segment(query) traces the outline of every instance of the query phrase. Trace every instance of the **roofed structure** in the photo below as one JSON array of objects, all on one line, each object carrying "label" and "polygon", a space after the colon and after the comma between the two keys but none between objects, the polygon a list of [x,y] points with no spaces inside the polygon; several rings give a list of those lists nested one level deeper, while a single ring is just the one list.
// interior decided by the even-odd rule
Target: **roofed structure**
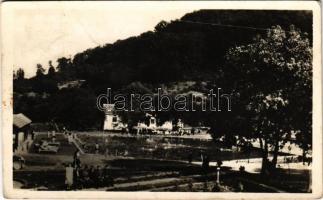
[{"label": "roofed structure", "polygon": [[21,128],[31,123],[32,121],[27,117],[23,114],[21,113],[17,114],[14,114],[13,117],[13,125],[17,127],[17,128]]}]

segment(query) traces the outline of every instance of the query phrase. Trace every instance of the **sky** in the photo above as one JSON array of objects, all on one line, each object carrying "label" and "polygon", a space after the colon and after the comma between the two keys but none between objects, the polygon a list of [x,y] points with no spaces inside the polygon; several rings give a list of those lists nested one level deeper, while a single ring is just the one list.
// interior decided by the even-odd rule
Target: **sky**
[{"label": "sky", "polygon": [[52,60],[54,66],[57,65],[56,59],[64,56],[73,58],[74,55],[87,49],[108,43],[112,43],[119,39],[125,39],[129,37],[138,35],[149,30],[154,30],[155,25],[162,20],[168,21],[180,18],[187,13],[194,11],[188,8],[174,9],[170,7],[162,9],[159,7],[148,9],[141,7],[120,7],[112,6],[90,7],[89,9],[64,6],[57,7],[46,6],[36,7],[23,7],[16,10],[13,21],[14,25],[13,31],[14,37],[14,60],[13,67],[15,71],[19,68],[23,68],[25,72],[25,77],[35,76],[37,63],[39,63],[46,69],[48,69],[48,61]]},{"label": "sky", "polygon": [[[35,75],[37,62],[42,64],[45,69],[48,69],[48,61],[52,59],[54,67],[57,65],[56,60],[61,57],[72,57],[77,53],[81,52],[89,48],[93,48],[97,46],[115,42],[117,40],[139,35],[144,32],[154,29],[155,25],[162,20],[169,21],[177,19],[188,13],[202,9],[274,9],[286,7],[290,9],[314,9],[312,4],[302,4],[302,2],[252,2],[198,1],[143,1],[139,2],[129,1],[58,1],[11,2],[7,1],[1,5],[2,16],[1,17],[1,22],[4,29],[1,30],[2,40],[4,59],[5,64],[13,67],[13,69],[24,68],[26,78]],[[317,4],[315,10],[320,9]]]}]

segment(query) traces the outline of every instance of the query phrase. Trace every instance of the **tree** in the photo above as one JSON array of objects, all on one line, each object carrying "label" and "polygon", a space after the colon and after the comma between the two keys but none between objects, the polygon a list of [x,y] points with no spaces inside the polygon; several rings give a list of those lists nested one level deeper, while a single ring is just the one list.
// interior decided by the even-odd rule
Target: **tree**
[{"label": "tree", "polygon": [[165,21],[163,20],[159,22],[155,27],[155,32],[161,32],[162,31],[167,27],[168,23]]},{"label": "tree", "polygon": [[[303,137],[303,143],[308,142],[311,137],[311,100],[312,54],[312,49],[307,34],[300,31],[293,26],[287,31],[283,30],[280,26],[275,26],[268,30],[265,36],[257,36],[251,44],[238,46],[230,49],[226,56],[228,66],[231,72],[241,77],[235,81],[236,90],[245,95],[240,97],[239,102],[240,106],[246,109],[240,113],[246,119],[250,120],[248,124],[253,132],[252,137],[260,139],[259,140],[263,155],[263,171],[270,166],[276,167],[278,153],[282,142],[287,139],[287,135],[294,131],[300,131]],[[273,150],[273,158],[271,162],[268,162],[268,151]],[[309,146],[303,144],[301,147]]]},{"label": "tree", "polygon": [[55,69],[53,65],[52,66],[52,62],[50,59],[49,63],[48,76],[51,78],[53,78],[55,74]]},{"label": "tree", "polygon": [[41,64],[37,64],[37,68],[36,75],[37,78],[43,77],[44,73],[45,73],[45,69],[43,68]]},{"label": "tree", "polygon": [[97,129],[102,128],[102,124],[104,119],[104,113],[98,110],[96,106],[96,97],[91,90],[87,89],[79,88],[73,88],[60,90],[57,93],[53,94],[49,101],[49,106],[46,112],[57,122],[63,124],[70,129],[77,130],[85,130],[93,128]]},{"label": "tree", "polygon": [[25,74],[23,69],[21,68],[19,68],[16,72],[16,77],[14,77],[18,80],[24,80],[24,76]]},{"label": "tree", "polygon": [[60,75],[60,78],[63,80],[71,80],[71,79],[75,78],[75,74],[76,74],[75,70],[77,70],[72,66],[74,66],[71,59],[69,58],[62,57],[62,58],[57,59],[58,64],[57,67],[57,71]]},{"label": "tree", "polygon": [[60,57],[62,58],[57,59],[58,64],[57,67],[58,72],[59,72],[63,73],[68,71],[69,70],[70,70],[72,63],[72,62],[70,58]]}]

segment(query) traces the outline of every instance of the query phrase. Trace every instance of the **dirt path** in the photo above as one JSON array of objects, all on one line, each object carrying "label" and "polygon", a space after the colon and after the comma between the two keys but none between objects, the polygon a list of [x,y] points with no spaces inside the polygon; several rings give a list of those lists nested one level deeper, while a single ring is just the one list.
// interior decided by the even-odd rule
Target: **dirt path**
[{"label": "dirt path", "polygon": [[[251,173],[259,173],[261,168],[262,160],[262,158],[253,158],[251,159],[241,159],[235,160],[223,161],[223,166],[231,167],[232,170],[239,171],[240,166],[241,166],[245,167],[245,171]],[[278,162],[279,168],[286,169],[299,169],[310,170],[312,165],[308,166],[307,164],[303,166],[302,162],[286,163],[284,162],[284,158],[285,156],[282,156],[278,157]],[[209,165],[212,166],[217,166],[217,162],[210,162]],[[193,162],[193,164],[199,165],[203,164],[200,162]],[[293,156],[287,156],[285,158],[289,158]]]}]

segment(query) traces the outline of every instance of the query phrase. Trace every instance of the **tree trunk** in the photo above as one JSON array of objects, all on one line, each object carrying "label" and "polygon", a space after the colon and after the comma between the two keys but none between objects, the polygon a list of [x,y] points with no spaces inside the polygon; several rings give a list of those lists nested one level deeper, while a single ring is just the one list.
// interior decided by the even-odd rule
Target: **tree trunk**
[{"label": "tree trunk", "polygon": [[303,140],[302,148],[303,146],[302,151],[302,161],[303,165],[305,165],[306,153],[306,145],[304,141]]},{"label": "tree trunk", "polygon": [[260,148],[263,152],[264,147],[263,149],[263,143],[261,138],[259,136]]},{"label": "tree trunk", "polygon": [[259,137],[261,152],[262,150],[262,161],[261,174],[264,174],[266,169],[268,165],[267,161],[268,159],[268,145],[266,141],[267,140],[263,140],[266,142],[264,144],[262,138]]},{"label": "tree trunk", "polygon": [[278,157],[279,147],[279,133],[277,133],[276,136],[274,148],[273,157],[272,163],[272,167],[276,168],[277,161]]}]

